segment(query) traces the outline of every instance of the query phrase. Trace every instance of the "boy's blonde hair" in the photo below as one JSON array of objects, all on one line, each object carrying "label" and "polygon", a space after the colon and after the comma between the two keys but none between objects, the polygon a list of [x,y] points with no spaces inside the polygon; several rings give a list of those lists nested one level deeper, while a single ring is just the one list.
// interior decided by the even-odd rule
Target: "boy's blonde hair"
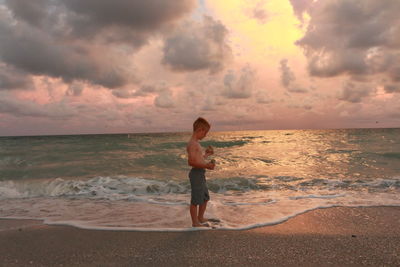
[{"label": "boy's blonde hair", "polygon": [[193,124],[193,131],[195,131],[201,128],[210,129],[211,126],[210,125],[207,120],[201,117],[199,117]]}]

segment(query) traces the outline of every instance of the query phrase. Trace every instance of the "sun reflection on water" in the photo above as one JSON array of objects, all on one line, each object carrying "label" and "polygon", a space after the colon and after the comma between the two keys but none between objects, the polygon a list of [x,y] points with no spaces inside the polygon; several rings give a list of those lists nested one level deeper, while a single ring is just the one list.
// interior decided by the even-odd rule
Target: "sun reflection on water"
[{"label": "sun reflection on water", "polygon": [[308,178],[321,178],[350,179],[360,177],[366,178],[371,177],[378,177],[383,172],[384,164],[379,164],[375,155],[369,155],[368,152],[373,144],[362,141],[360,137],[356,131],[342,130],[288,130],[284,131],[246,132],[246,136],[229,133],[219,136],[215,134],[214,138],[232,139],[241,138],[248,141],[245,145],[226,148],[216,148],[216,157],[219,167],[213,172],[208,173],[212,177],[259,176],[290,176]]}]

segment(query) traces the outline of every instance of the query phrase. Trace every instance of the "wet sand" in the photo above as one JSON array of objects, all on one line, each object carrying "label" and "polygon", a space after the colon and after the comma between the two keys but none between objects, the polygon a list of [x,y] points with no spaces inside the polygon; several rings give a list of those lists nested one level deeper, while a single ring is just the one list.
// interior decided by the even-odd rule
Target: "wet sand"
[{"label": "wet sand", "polygon": [[244,266],[327,266],[371,265],[378,266],[400,266],[400,207],[347,208],[339,207],[311,211],[295,217],[281,224],[242,231],[229,231],[219,230],[184,232],[132,232],[84,230],[71,227],[43,225],[41,221],[27,220],[0,220],[0,266]]}]

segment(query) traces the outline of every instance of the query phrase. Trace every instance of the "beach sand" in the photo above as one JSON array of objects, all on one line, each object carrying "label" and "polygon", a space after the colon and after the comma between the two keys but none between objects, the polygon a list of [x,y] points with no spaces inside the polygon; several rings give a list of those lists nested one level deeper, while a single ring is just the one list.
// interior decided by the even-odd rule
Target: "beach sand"
[{"label": "beach sand", "polygon": [[295,217],[281,224],[242,231],[231,231],[219,230],[184,232],[140,232],[84,230],[71,227],[43,225],[40,221],[28,220],[0,220],[0,266],[222,266],[265,265],[276,266],[346,266],[351,265],[400,266],[400,207],[384,207],[350,208],[339,207],[311,211]]}]

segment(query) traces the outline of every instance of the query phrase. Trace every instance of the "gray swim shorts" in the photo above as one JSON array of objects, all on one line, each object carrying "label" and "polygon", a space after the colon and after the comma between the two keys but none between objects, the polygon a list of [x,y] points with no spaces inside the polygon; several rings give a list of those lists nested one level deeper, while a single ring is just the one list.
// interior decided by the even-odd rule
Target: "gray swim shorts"
[{"label": "gray swim shorts", "polygon": [[197,168],[192,168],[190,172],[189,171],[189,176],[191,187],[191,204],[194,205],[200,205],[209,200],[210,199],[208,190],[206,182],[205,175],[206,170],[205,169]]}]

